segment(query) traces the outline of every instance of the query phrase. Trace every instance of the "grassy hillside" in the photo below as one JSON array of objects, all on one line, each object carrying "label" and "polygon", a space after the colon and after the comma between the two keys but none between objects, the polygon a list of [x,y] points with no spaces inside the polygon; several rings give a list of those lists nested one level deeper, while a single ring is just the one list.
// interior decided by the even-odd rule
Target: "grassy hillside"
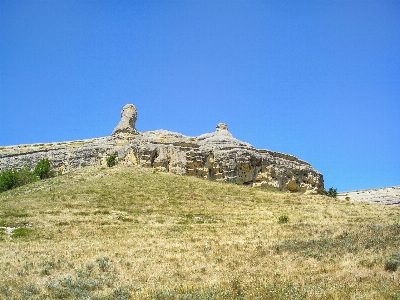
[{"label": "grassy hillside", "polygon": [[111,168],[88,168],[66,175],[38,182],[0,194],[0,261],[0,299],[291,299],[398,299],[400,295],[400,208],[361,204],[336,200],[323,196],[310,196],[269,191],[230,184],[212,182],[192,177],[185,177],[133,167],[119,166]]}]

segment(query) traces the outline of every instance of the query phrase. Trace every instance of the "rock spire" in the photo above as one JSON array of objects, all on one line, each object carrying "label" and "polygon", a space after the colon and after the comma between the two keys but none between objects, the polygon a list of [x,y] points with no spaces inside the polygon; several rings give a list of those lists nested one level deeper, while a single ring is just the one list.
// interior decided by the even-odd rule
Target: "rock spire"
[{"label": "rock spire", "polygon": [[134,135],[138,134],[138,133],[135,127],[135,124],[137,120],[137,111],[136,107],[132,104],[126,104],[123,108],[121,112],[121,119],[119,123],[114,129],[112,133],[113,138],[114,137],[121,138],[128,138]]}]

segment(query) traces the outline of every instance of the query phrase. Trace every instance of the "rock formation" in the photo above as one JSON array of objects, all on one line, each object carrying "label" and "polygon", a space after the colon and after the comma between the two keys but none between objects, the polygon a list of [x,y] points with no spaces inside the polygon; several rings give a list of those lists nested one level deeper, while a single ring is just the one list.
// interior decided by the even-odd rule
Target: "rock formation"
[{"label": "rock formation", "polygon": [[24,145],[0,148],[0,171],[12,168],[16,169],[26,166],[34,166],[41,158],[48,158],[53,168],[64,173],[72,171],[88,165],[105,165],[106,156],[116,152],[120,162],[130,165],[138,165],[176,174],[202,177],[210,180],[232,182],[256,187],[274,189],[294,192],[315,193],[321,193],[324,188],[322,175],[306,162],[300,160],[293,156],[267,150],[255,149],[252,145],[235,139],[229,131],[227,125],[223,123],[218,124],[215,132],[203,134],[197,137],[188,137],[181,134],[164,130],[160,130],[138,133],[135,128],[135,124],[137,117],[137,111],[134,105],[128,103],[121,112],[121,120],[113,132],[111,136],[89,140],[47,144]]},{"label": "rock formation", "polygon": [[135,124],[137,120],[137,111],[136,107],[132,104],[128,104],[123,107],[123,108],[121,112],[121,119],[119,123],[115,128],[112,133],[112,136],[118,139],[127,139],[131,138],[138,133],[135,127]]}]

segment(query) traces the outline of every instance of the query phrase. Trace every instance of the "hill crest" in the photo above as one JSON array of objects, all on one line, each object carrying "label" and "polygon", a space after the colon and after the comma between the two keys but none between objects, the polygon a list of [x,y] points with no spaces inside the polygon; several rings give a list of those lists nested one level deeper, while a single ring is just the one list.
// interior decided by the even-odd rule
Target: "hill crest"
[{"label": "hill crest", "polygon": [[70,172],[86,166],[99,165],[106,165],[106,158],[112,154],[117,154],[119,162],[130,165],[138,165],[176,174],[202,177],[210,180],[232,182],[255,187],[316,194],[324,190],[323,176],[308,163],[294,156],[264,149],[257,149],[247,143],[234,138],[228,130],[228,126],[223,123],[218,124],[215,132],[203,134],[197,137],[190,137],[177,133],[165,130],[158,130],[146,132],[137,132],[135,125],[137,118],[137,110],[133,104],[126,104],[121,112],[121,120],[114,130],[111,136],[67,142],[0,147],[0,170],[17,169],[27,166],[34,166],[40,159],[48,158],[54,170],[64,173]]}]

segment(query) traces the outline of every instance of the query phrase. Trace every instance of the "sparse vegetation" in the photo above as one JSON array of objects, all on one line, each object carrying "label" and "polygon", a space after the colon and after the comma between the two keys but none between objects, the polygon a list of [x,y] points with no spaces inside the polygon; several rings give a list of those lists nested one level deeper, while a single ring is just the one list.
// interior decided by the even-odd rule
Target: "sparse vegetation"
[{"label": "sparse vegetation", "polygon": [[325,190],[324,193],[326,196],[334,198],[337,198],[337,189],[335,188],[330,187],[328,191]]},{"label": "sparse vegetation", "polygon": [[279,223],[284,224],[289,222],[289,217],[287,215],[283,215],[279,217],[278,220]]},{"label": "sparse vegetation", "polygon": [[31,233],[31,229],[29,228],[19,227],[21,228],[17,228],[12,231],[11,236],[12,238],[27,237]]},{"label": "sparse vegetation", "polygon": [[0,192],[2,192],[27,184],[34,182],[40,179],[48,178],[54,176],[50,169],[50,163],[48,159],[43,159],[38,162],[33,172],[27,167],[17,170],[10,169],[5,171],[0,172]]},{"label": "sparse vegetation", "polygon": [[0,173],[0,192],[1,192],[21,186],[38,180],[38,178],[27,168],[23,168],[19,170],[14,170],[12,169],[4,171]]},{"label": "sparse vegetation", "polygon": [[394,272],[397,270],[400,265],[400,254],[399,252],[395,252],[397,253],[393,253],[387,260],[386,258],[385,265],[385,270],[389,271]]},{"label": "sparse vegetation", "polygon": [[[399,299],[400,226],[398,218],[400,208],[342,201],[330,201],[324,196],[275,192],[175,175],[131,166],[119,165],[113,168],[88,167],[72,173],[0,193],[0,299],[247,299]],[[9,234],[4,228],[15,228]]]},{"label": "sparse vegetation", "polygon": [[41,179],[45,179],[51,177],[52,177],[52,175],[50,169],[50,161],[46,158],[41,160],[37,163],[37,164],[33,172],[33,174],[34,174]]},{"label": "sparse vegetation", "polygon": [[20,185],[19,180],[19,176],[17,171],[13,170],[7,170],[0,173],[0,192],[2,192],[19,186]]},{"label": "sparse vegetation", "polygon": [[108,167],[112,167],[116,165],[117,163],[117,154],[113,153],[114,154],[110,154],[106,159],[107,165]]}]

